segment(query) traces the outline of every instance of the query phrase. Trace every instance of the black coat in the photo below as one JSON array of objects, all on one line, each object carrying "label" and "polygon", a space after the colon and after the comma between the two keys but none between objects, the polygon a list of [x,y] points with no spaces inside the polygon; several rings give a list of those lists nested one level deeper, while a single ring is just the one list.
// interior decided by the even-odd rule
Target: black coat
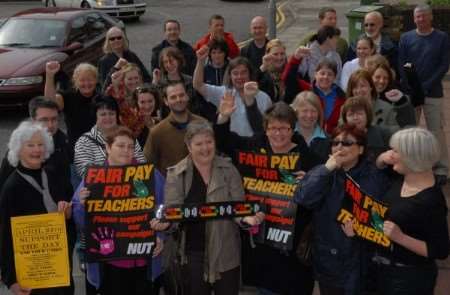
[{"label": "black coat", "polygon": [[[20,216],[42,214],[47,213],[42,194],[32,186],[15,170],[8,178],[2,188],[0,194],[0,267],[2,274],[2,280],[8,287],[17,282],[14,261],[14,255],[12,243],[11,224],[11,217]],[[52,172],[46,170],[47,174],[50,193],[55,203],[62,201],[70,202],[72,197],[71,192],[66,190],[61,184]],[[66,221],[69,250],[69,261],[71,261],[71,255],[76,236],[74,224],[70,219]],[[73,283],[71,287],[60,288],[62,292],[57,294],[73,294]],[[20,166],[18,168],[23,174],[28,174],[27,169]]]}]

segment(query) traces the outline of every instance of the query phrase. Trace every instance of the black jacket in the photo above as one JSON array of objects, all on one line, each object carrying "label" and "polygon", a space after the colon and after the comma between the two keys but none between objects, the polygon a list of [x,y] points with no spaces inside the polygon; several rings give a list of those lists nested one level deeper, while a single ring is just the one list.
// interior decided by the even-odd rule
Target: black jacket
[{"label": "black jacket", "polygon": [[[99,81],[104,90],[111,82],[111,74],[116,70],[112,69],[119,59],[117,55],[113,53],[108,53],[101,57],[98,63]],[[133,63],[137,65],[140,69],[142,73],[143,81],[147,83],[151,83],[152,79],[150,75],[145,66],[136,54],[129,50],[123,52],[123,58],[127,60],[129,63]]]},{"label": "black jacket", "polygon": [[[60,182],[69,193],[72,194],[73,190],[70,180],[70,156],[68,143],[67,136],[59,129],[53,136],[54,147],[54,151],[46,161],[44,164],[45,169],[53,175],[58,178]],[[7,158],[7,152],[2,161],[0,169],[0,190],[4,184],[9,176],[14,172],[15,168],[11,166]]]},{"label": "black jacket", "polygon": [[[15,170],[8,178],[2,188],[0,194],[0,268],[2,272],[2,280],[8,287],[17,282],[14,260],[14,255],[12,243],[11,224],[11,217],[20,216],[42,214],[47,213],[42,194],[32,186]],[[46,169],[50,193],[55,203],[62,201],[70,202],[72,196],[71,191],[67,191],[65,187],[61,185],[57,177],[55,177],[54,173]],[[71,258],[72,251],[76,236],[75,232],[75,228],[72,220],[66,220],[69,254]],[[73,294],[73,285],[70,287],[64,287],[62,292],[57,294]],[[19,165],[18,169],[26,175],[28,170]],[[40,173],[39,169],[36,173]]]}]

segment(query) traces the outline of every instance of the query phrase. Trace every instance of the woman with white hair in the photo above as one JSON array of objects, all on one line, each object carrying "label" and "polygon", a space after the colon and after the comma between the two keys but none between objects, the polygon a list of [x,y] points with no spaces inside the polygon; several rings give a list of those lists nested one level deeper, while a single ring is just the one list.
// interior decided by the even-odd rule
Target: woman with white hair
[{"label": "woman with white hair", "polygon": [[[17,169],[9,176],[1,190],[0,195],[0,268],[2,272],[2,280],[14,294],[30,294],[31,290],[22,286],[17,282],[12,241],[11,224],[11,217],[29,215],[43,214],[57,211],[64,212],[67,220],[71,217],[70,203],[71,193],[67,192],[58,177],[43,169],[43,163],[54,150],[52,137],[41,125],[26,121],[20,124],[13,132],[8,143],[8,162]],[[51,289],[40,289],[38,294],[73,294],[73,283],[71,286]],[[69,255],[71,254],[74,237],[73,224],[68,220],[67,225],[67,232],[69,244]]]},{"label": "woman with white hair", "polygon": [[432,295],[437,277],[437,268],[434,259],[445,259],[449,254],[449,237],[447,219],[447,208],[445,198],[440,188],[436,183],[432,168],[439,159],[440,155],[439,143],[430,131],[420,128],[411,128],[399,131],[393,135],[390,141],[391,150],[381,154],[377,161],[377,166],[393,165],[393,170],[402,175],[401,181],[394,183],[384,198],[389,207],[384,224],[384,232],[391,240],[393,244],[390,250],[380,254],[376,257],[380,265],[379,278],[379,294],[385,294]]}]

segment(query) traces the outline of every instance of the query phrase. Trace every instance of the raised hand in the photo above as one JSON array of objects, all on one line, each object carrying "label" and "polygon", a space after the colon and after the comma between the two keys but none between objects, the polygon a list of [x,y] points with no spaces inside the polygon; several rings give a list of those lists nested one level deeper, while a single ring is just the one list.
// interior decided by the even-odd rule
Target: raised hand
[{"label": "raised hand", "polygon": [[311,49],[307,47],[303,46],[301,46],[297,48],[294,53],[295,58],[300,59],[301,59],[311,54]]},{"label": "raised hand", "polygon": [[225,91],[224,95],[220,102],[219,109],[219,114],[225,117],[230,117],[235,110],[236,108],[235,101],[235,97],[232,92],[233,91],[228,90],[226,91]]},{"label": "raised hand", "polygon": [[342,151],[338,151],[333,154],[330,155],[326,163],[325,164],[326,168],[330,171],[341,168],[342,166],[342,159],[341,154],[342,156]]},{"label": "raised hand", "polygon": [[208,56],[209,51],[209,47],[206,45],[205,45],[200,48],[200,49],[196,51],[197,60],[200,61],[205,61]]},{"label": "raised hand", "polygon": [[48,63],[47,61],[45,68],[47,76],[48,75],[52,76],[56,75],[57,72],[59,72],[61,67],[59,62],[57,61],[49,61]]},{"label": "raised hand", "polygon": [[120,85],[121,81],[123,80],[123,76],[124,76],[122,71],[117,71],[111,74],[111,81],[113,86],[117,86]]},{"label": "raised hand", "polygon": [[91,235],[95,240],[99,242],[99,249],[91,248],[88,250],[92,253],[98,253],[105,256],[110,254],[114,252],[115,248],[114,237],[114,230],[106,227],[103,228],[99,227],[101,228],[97,228],[98,235],[95,233],[91,233]]},{"label": "raised hand", "polygon": [[403,94],[400,90],[396,89],[394,89],[387,91],[385,94],[385,96],[389,101],[394,102],[394,103],[399,101],[403,96]]},{"label": "raised hand", "polygon": [[123,68],[124,66],[128,64],[128,61],[127,60],[123,58],[119,58],[119,59],[114,66],[114,68],[119,69]]},{"label": "raised hand", "polygon": [[251,82],[246,82],[244,85],[244,91],[243,95],[244,101],[246,105],[252,105],[259,90],[258,85],[258,83],[253,81],[249,81]]},{"label": "raised hand", "polygon": [[274,57],[273,54],[269,53],[268,53],[264,55],[262,59],[262,63],[261,68],[260,66],[261,71],[265,71],[271,67],[274,61]]}]

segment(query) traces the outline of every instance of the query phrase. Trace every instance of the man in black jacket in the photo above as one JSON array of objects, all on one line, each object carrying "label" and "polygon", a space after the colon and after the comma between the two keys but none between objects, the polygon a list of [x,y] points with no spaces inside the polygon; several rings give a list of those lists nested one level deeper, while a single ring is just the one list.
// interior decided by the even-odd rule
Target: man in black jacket
[{"label": "man in black jacket", "polygon": [[[29,112],[31,121],[39,123],[46,127],[50,134],[52,135],[54,144],[54,151],[47,160],[44,165],[45,169],[53,171],[52,175],[58,175],[64,184],[65,191],[69,194],[73,194],[73,189],[70,180],[70,162],[67,137],[59,128],[59,120],[58,105],[54,102],[43,97],[34,97],[29,103]],[[2,161],[0,169],[0,186],[1,188],[9,175],[16,169],[10,165],[5,154],[5,156]]]},{"label": "man in black jacket", "polygon": [[178,48],[182,52],[184,56],[185,61],[185,65],[182,70],[183,73],[192,76],[195,68],[196,62],[196,55],[191,45],[185,42],[180,39],[181,27],[180,23],[176,20],[171,19],[164,22],[164,31],[165,39],[159,44],[152,49],[151,65],[152,69],[159,69],[159,56],[161,51],[165,48],[171,46]]}]

